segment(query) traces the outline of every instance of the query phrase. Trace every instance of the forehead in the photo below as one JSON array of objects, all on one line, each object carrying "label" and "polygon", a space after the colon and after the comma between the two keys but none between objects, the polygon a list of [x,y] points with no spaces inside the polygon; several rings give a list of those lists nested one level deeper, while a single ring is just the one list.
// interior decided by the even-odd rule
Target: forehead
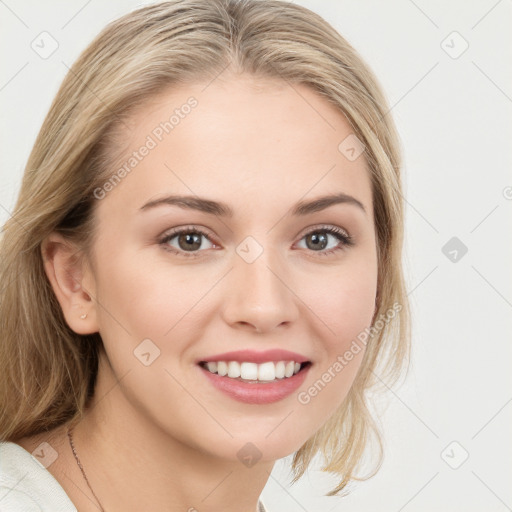
[{"label": "forehead", "polygon": [[[261,79],[246,75],[229,75],[213,81],[174,86],[149,99],[131,115],[124,130],[124,149],[112,170],[114,174],[123,164],[128,171],[118,185],[108,195],[106,203],[124,203],[125,207],[134,211],[149,199],[163,193],[183,193],[216,199],[233,205],[235,211],[253,200],[262,205],[290,203],[327,193],[341,192],[357,196],[371,213],[372,204],[370,180],[364,153],[357,159],[349,159],[339,146],[348,137],[354,137],[353,129],[343,114],[316,91],[303,84],[292,84],[281,80]],[[151,147],[141,155],[143,146]]]}]

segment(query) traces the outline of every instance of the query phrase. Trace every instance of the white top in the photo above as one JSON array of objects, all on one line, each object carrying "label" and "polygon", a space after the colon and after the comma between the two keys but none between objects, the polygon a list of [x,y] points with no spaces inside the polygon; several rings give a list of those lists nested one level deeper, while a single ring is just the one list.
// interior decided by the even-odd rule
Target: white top
[{"label": "white top", "polygon": [[76,508],[56,479],[32,454],[16,443],[8,442],[0,442],[0,512],[15,512],[19,511],[30,512],[77,512]]},{"label": "white top", "polygon": [[[32,454],[16,443],[8,442],[0,442],[0,512],[77,512],[76,508],[56,479]],[[268,512],[260,499],[258,504],[260,512]]]}]

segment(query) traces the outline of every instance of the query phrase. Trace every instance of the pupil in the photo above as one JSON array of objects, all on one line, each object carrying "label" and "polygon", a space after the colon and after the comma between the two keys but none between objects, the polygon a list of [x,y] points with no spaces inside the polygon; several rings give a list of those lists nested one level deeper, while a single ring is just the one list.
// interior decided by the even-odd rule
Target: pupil
[{"label": "pupil", "polygon": [[[308,238],[308,243],[310,239],[312,242],[312,246],[308,248],[319,248],[319,245],[321,249],[322,249],[326,247],[327,243],[327,238],[325,234],[319,235],[315,233],[311,234]],[[309,242],[308,245],[309,247]]]},{"label": "pupil", "polygon": [[181,248],[181,242],[185,242],[185,246],[184,249],[188,251],[192,249],[199,249],[201,244],[199,239],[201,235],[197,234],[184,234],[186,235],[181,235],[179,238],[180,246]]}]

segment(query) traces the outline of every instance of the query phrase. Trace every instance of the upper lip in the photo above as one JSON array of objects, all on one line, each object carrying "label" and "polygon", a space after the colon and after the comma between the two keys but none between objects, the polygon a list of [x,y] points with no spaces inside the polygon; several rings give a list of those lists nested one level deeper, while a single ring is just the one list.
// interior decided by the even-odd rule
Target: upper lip
[{"label": "upper lip", "polygon": [[244,350],[227,352],[205,357],[197,360],[197,363],[206,362],[231,361],[262,363],[272,361],[293,361],[299,363],[304,363],[309,361],[308,358],[297,353],[281,349],[273,349],[260,352],[251,350]]}]

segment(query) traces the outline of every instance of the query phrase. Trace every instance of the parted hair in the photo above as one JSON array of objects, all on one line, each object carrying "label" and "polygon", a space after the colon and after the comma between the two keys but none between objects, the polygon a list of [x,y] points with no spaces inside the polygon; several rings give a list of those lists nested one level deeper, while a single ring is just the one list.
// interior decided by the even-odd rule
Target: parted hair
[{"label": "parted hair", "polygon": [[[78,246],[77,259],[90,257],[97,230],[94,190],[109,178],[117,148],[116,132],[135,108],[172,86],[213,79],[229,67],[243,74],[307,85],[343,113],[356,137],[361,141],[371,181],[378,260],[377,306],[372,325],[395,306],[393,320],[385,321],[369,335],[361,365],[346,398],[326,423],[292,455],[293,484],[303,475],[317,454],[322,456],[321,470],[335,474],[339,483],[327,495],[346,494],[350,480],[364,480],[376,474],[383,461],[382,435],[371,409],[368,392],[393,386],[410,366],[410,314],[403,273],[404,202],[402,197],[401,154],[399,139],[385,95],[372,71],[350,44],[322,17],[299,5],[278,0],[170,0],[144,6],[109,23],[75,61],[65,77],[41,127],[25,167],[20,190],[11,216],[5,221],[0,243],[0,441],[11,441],[48,431],[82,416],[95,390],[101,334],[79,335],[68,326],[43,267],[42,241],[55,230]],[[372,439],[377,441],[377,453],[370,474],[359,475],[364,454]]]}]

